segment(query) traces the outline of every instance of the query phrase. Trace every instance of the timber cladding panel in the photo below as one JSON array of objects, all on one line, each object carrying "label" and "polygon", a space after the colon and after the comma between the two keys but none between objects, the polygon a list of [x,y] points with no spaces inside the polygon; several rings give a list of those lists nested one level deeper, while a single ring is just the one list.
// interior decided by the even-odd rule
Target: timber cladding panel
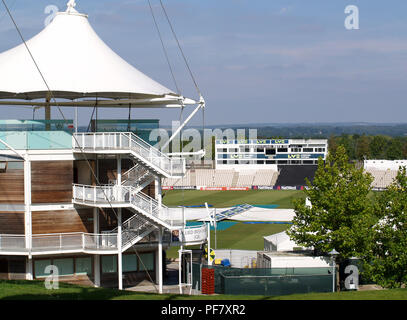
[{"label": "timber cladding panel", "polygon": [[142,192],[153,198],[155,198],[155,182],[152,182],[152,183],[143,189]]},{"label": "timber cladding panel", "polygon": [[25,233],[24,222],[24,212],[0,212],[0,234],[11,234],[18,235],[23,234]]},{"label": "timber cladding panel", "polygon": [[46,211],[32,212],[32,230],[33,234],[67,233],[82,232],[89,233],[93,232],[93,209],[79,209],[77,210]]},{"label": "timber cladding panel", "polygon": [[64,203],[72,201],[73,168],[73,161],[39,161],[31,163],[32,203]]},{"label": "timber cladding panel", "polygon": [[8,170],[5,172],[0,172],[0,203],[17,204],[24,204],[24,169],[16,169],[14,170]]}]

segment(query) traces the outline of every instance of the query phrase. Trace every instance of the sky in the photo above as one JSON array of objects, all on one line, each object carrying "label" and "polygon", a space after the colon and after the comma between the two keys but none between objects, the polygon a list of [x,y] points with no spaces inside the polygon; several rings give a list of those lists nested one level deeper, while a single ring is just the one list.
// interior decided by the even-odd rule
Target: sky
[{"label": "sky", "polygon": [[[199,125],[205,120],[206,125],[227,124],[274,123],[361,122],[395,123],[406,122],[407,116],[406,98],[407,94],[407,1],[403,0],[220,0],[162,0],[207,105],[204,116],[198,112],[191,124]],[[78,12],[89,14],[90,23],[101,38],[122,57],[142,72],[171,89],[175,89],[149,8],[147,0],[76,0]],[[68,0],[5,0],[25,38],[30,39],[44,28],[44,22],[50,13],[44,13],[47,6],[54,5],[64,12]],[[151,1],[182,95],[197,99],[197,94],[159,4],[159,0]],[[0,53],[21,43],[18,35],[0,2]],[[163,125],[180,118],[179,110],[144,110],[134,109],[131,118],[159,118]],[[0,108],[0,119],[30,119],[34,115],[30,108]],[[359,8],[359,30],[345,29],[346,8],[350,4]],[[102,110],[100,118],[128,118],[128,110]],[[87,125],[92,110],[80,109],[80,125]],[[65,107],[63,111],[66,117],[73,118],[73,111]],[[44,114],[40,109],[35,116],[40,119]],[[57,112],[53,111],[54,118],[61,118]],[[183,112],[184,119],[192,109]]]}]

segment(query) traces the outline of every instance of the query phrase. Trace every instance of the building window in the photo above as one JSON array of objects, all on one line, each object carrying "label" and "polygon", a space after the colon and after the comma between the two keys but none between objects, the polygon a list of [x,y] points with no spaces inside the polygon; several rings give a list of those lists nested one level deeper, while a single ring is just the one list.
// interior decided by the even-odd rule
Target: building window
[{"label": "building window", "polygon": [[60,276],[64,276],[73,275],[74,273],[74,259],[72,258],[64,258],[62,259],[54,259],[53,261],[53,265],[55,265],[58,269],[58,273]]},{"label": "building window", "polygon": [[312,152],[315,150],[312,148],[303,148],[303,152]]},{"label": "building window", "polygon": [[266,164],[275,164],[275,160],[268,160],[267,159]]},{"label": "building window", "polygon": [[50,275],[50,273],[44,273],[47,266],[53,265],[57,267],[59,276],[87,275],[93,275],[92,261],[92,257],[73,257],[71,258],[45,259],[34,260],[34,278],[41,278],[46,277]]},{"label": "building window", "polygon": [[102,269],[102,273],[116,273],[117,271],[117,261],[116,256],[102,256],[101,259]]},{"label": "building window", "polygon": [[276,154],[276,150],[273,148],[271,149],[266,149],[266,155],[275,155]]},{"label": "building window", "polygon": [[52,264],[50,259],[45,259],[43,260],[35,260],[34,262],[35,278],[46,277],[50,275],[49,273],[45,273],[45,268],[50,265],[52,265]]},{"label": "building window", "polygon": [[138,269],[138,262],[137,255],[135,254],[125,254],[127,255],[123,255],[123,272],[130,272],[137,271]]},{"label": "building window", "polygon": [[287,153],[288,152],[288,148],[279,148],[278,151],[280,153]]},{"label": "building window", "polygon": [[84,257],[82,258],[76,258],[75,261],[75,273],[79,275],[91,275],[92,273],[92,261],[91,257]]},{"label": "building window", "polygon": [[8,170],[12,169],[16,170],[18,169],[23,170],[24,168],[24,162],[20,161],[18,162],[8,162],[7,164],[7,168]]},{"label": "building window", "polygon": [[257,160],[257,164],[264,164],[264,160]]},{"label": "building window", "polygon": [[146,270],[150,271],[154,270],[154,253],[150,252],[152,253],[148,253],[140,254],[140,261],[141,259],[140,266],[140,271],[144,271]]}]

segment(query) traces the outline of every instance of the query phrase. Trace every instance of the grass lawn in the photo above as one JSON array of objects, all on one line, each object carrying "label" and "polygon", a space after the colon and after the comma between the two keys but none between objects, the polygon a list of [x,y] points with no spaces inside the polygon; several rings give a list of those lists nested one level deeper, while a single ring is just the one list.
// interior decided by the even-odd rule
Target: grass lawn
[{"label": "grass lawn", "polygon": [[[262,237],[281,232],[289,228],[290,224],[247,224],[240,222],[239,222],[225,230],[217,230],[216,235],[216,249],[229,249],[252,250],[263,250],[264,246],[264,238]],[[178,257],[178,253],[179,247],[171,247],[167,252],[167,258],[174,258]],[[215,249],[215,231],[211,230],[211,247]]]},{"label": "grass lawn", "polygon": [[319,293],[301,294],[273,297],[241,295],[224,295],[202,296],[193,296],[169,294],[157,295],[159,294],[138,293],[127,291],[121,291],[112,289],[85,287],[75,285],[60,283],[58,290],[47,290],[42,281],[0,281],[0,300],[407,300],[407,289],[400,289],[373,291],[343,292],[335,293]]},{"label": "grass lawn", "polygon": [[279,208],[293,208],[292,200],[298,198],[305,198],[303,191],[289,190],[260,190],[238,191],[210,191],[188,190],[169,190],[164,192],[163,202],[166,206],[173,207],[184,205],[188,206],[193,205],[204,205],[205,202],[219,208],[223,208],[245,203],[253,205],[279,205]]}]

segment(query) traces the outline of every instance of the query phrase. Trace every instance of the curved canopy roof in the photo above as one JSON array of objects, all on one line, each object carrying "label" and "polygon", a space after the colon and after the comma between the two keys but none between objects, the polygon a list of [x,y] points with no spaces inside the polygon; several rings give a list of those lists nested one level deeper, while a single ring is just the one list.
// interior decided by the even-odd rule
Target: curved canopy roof
[{"label": "curved canopy roof", "polygon": [[[113,51],[100,39],[91,26],[86,15],[78,13],[74,8],[75,4],[70,1],[67,11],[58,13],[52,22],[41,32],[26,42],[51,91],[54,98],[75,99],[87,97],[92,97],[112,99],[134,99],[168,101],[179,101],[180,96],[150,78],[129,64]],[[0,99],[20,99],[29,100],[46,98],[49,91],[24,44],[0,54]]]}]

